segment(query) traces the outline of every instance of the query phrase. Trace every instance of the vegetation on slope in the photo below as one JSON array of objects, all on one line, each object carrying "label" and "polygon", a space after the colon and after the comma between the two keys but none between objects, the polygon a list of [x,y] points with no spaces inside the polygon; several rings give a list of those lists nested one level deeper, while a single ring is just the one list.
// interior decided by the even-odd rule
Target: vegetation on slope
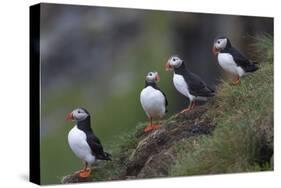
[{"label": "vegetation on slope", "polygon": [[111,151],[113,158],[113,162],[102,162],[97,165],[93,171],[93,176],[87,179],[80,179],[73,175],[67,176],[61,182],[68,183],[86,181],[96,181],[159,177],[227,173],[273,170],[273,44],[273,40],[271,36],[266,35],[256,39],[255,48],[257,51],[260,69],[254,73],[244,77],[241,84],[237,86],[232,86],[227,82],[223,82],[219,85],[216,96],[205,105],[198,107],[191,112],[183,114],[177,114],[162,122],[162,128],[147,134],[142,131],[145,125],[142,123],[138,125],[135,132],[131,133],[126,133],[127,136],[119,137],[113,145]]},{"label": "vegetation on slope", "polygon": [[114,157],[112,162],[103,162],[99,164],[94,172],[92,177],[84,179],[79,178],[76,174],[64,177],[62,181],[63,183],[87,181],[115,180],[126,179],[151,178],[156,177],[166,177],[169,173],[169,167],[175,164],[176,159],[177,147],[184,139],[195,140],[198,136],[210,134],[213,130],[214,126],[206,116],[204,116],[207,110],[206,106],[201,106],[188,113],[174,115],[170,118],[162,121],[162,125],[160,129],[146,133],[142,132],[146,124],[139,124],[135,132],[124,137],[114,147],[116,149],[111,151]]},{"label": "vegetation on slope", "polygon": [[206,174],[223,173],[246,172],[250,171],[273,170],[273,85],[273,50],[272,37],[268,36],[263,36],[256,39],[255,47],[258,49],[260,69],[256,72],[243,78],[242,83],[238,86],[234,87],[225,82],[220,85],[217,92],[217,95],[209,105],[209,109],[206,115],[217,124],[212,136],[205,136],[198,139],[196,146],[190,144],[188,140],[182,143],[178,150],[178,156],[176,165],[172,166],[169,175],[174,176],[191,175]]}]

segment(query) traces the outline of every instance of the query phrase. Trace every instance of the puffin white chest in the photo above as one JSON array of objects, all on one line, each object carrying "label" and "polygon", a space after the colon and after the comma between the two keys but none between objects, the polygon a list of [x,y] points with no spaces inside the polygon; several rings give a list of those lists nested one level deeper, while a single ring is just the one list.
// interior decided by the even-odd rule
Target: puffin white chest
[{"label": "puffin white chest", "polygon": [[183,95],[187,97],[191,100],[195,99],[194,98],[194,96],[190,94],[188,87],[188,85],[184,79],[185,78],[181,75],[174,73],[173,78],[173,82],[176,89]]},{"label": "puffin white chest", "polygon": [[86,140],[87,138],[85,133],[81,130],[76,127],[78,126],[74,126],[70,131],[68,135],[68,142],[70,147],[77,157],[78,157],[82,160],[91,164],[95,162],[95,156],[92,155],[91,149],[88,144]]},{"label": "puffin white chest", "polygon": [[162,93],[162,92],[150,86],[148,86],[141,91],[140,98],[141,104],[144,110],[149,117],[162,117],[165,113],[165,97]]},{"label": "puffin white chest", "polygon": [[234,60],[232,55],[227,53],[219,53],[218,56],[218,61],[221,67],[226,71],[235,75],[239,75],[240,77],[244,75],[245,73],[245,72],[239,65],[238,67]]}]

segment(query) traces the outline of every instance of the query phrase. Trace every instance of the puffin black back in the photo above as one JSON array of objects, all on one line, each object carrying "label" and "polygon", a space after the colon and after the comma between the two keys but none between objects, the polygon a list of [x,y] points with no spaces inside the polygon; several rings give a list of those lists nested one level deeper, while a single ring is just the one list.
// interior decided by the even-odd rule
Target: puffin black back
[{"label": "puffin black back", "polygon": [[37,184],[40,184],[40,125],[40,49],[39,51],[40,43],[40,4],[30,6],[30,91],[30,149],[30,162],[29,160],[30,168],[30,181]]}]

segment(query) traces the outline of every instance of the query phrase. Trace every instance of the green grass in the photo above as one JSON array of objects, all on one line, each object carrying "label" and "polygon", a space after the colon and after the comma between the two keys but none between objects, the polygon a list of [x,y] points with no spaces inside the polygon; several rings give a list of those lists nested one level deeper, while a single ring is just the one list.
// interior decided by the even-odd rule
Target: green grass
[{"label": "green grass", "polygon": [[112,156],[112,161],[104,161],[97,165],[98,170],[95,171],[92,176],[94,181],[101,181],[110,180],[110,178],[114,178],[115,176],[118,180],[125,172],[126,167],[126,163],[137,146],[138,143],[137,136],[143,129],[146,125],[143,123],[138,123],[135,130],[118,137],[119,138],[115,138],[115,142],[111,144],[111,147],[110,152],[113,157]]},{"label": "green grass", "polygon": [[206,174],[229,173],[257,171],[272,170],[273,168],[271,153],[273,150],[273,56],[273,41],[272,36],[264,35],[256,38],[256,42],[253,46],[257,49],[259,64],[260,69],[256,72],[247,76],[242,79],[242,83],[238,86],[232,86],[225,82],[220,85],[215,98],[209,105],[209,109],[206,116],[216,123],[216,128],[211,136],[203,136],[196,138],[196,142],[188,140],[183,141],[178,147],[177,160],[175,165],[170,168],[170,176],[178,176]]}]

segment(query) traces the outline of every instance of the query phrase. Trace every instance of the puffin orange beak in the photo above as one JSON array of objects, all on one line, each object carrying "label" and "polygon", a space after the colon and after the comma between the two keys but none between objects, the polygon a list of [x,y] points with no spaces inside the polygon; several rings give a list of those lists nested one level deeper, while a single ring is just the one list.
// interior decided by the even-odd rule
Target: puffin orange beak
[{"label": "puffin orange beak", "polygon": [[219,51],[220,50],[215,47],[214,48],[213,46],[212,51],[215,56]]},{"label": "puffin orange beak", "polygon": [[72,112],[71,112],[67,114],[66,119],[67,120],[74,120],[74,118]]},{"label": "puffin orange beak", "polygon": [[156,79],[157,83],[158,82],[160,81],[160,77],[159,74],[157,74]]},{"label": "puffin orange beak", "polygon": [[169,63],[168,61],[165,65],[165,70],[168,71],[172,70],[172,67]]}]

